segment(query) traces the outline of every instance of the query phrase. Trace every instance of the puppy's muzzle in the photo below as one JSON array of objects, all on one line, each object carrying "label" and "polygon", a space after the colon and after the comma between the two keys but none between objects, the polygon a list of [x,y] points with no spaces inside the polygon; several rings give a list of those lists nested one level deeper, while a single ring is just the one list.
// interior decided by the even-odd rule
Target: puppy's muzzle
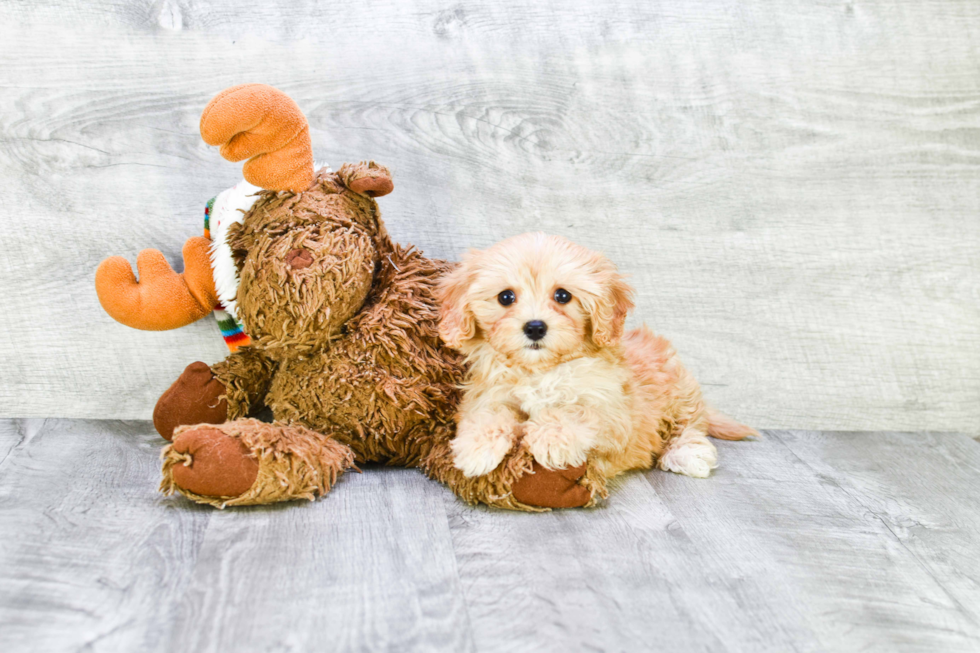
[{"label": "puppy's muzzle", "polygon": [[523,327],[523,331],[527,338],[535,342],[540,340],[547,334],[547,324],[540,320],[534,320],[526,323]]}]

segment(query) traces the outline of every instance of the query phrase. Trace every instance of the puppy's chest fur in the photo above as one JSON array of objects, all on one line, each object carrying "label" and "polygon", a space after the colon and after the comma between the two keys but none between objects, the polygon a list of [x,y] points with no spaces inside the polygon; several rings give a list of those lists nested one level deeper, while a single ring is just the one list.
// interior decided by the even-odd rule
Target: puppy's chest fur
[{"label": "puppy's chest fur", "polygon": [[624,408],[629,400],[630,375],[615,359],[613,355],[596,357],[585,357],[566,362],[546,370],[527,372],[509,369],[502,383],[497,386],[499,393],[497,399],[509,404],[532,419],[543,411],[560,409],[575,405],[607,408],[611,405]]}]

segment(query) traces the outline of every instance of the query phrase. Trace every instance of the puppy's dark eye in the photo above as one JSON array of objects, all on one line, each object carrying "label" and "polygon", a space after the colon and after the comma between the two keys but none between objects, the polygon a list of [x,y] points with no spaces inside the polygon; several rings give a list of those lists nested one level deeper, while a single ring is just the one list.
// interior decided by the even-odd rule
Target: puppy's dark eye
[{"label": "puppy's dark eye", "polygon": [[571,293],[561,287],[555,291],[554,295],[554,299],[557,303],[562,304],[566,304],[571,301],[572,297]]},{"label": "puppy's dark eye", "polygon": [[503,306],[509,306],[516,301],[516,295],[512,290],[508,289],[509,290],[505,290],[498,294],[497,298],[499,303]]}]

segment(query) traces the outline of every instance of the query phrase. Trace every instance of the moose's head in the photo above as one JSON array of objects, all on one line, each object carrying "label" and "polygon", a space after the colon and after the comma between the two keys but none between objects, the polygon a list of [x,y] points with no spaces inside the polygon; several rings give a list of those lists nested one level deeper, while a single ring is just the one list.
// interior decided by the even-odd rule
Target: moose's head
[{"label": "moose's head", "polygon": [[254,344],[274,358],[305,354],[325,346],[340,333],[345,322],[359,310],[369,296],[377,270],[392,248],[375,199],[394,190],[389,170],[373,162],[343,165],[338,171],[315,170],[307,121],[295,103],[280,91],[266,85],[250,84],[225,90],[209,103],[201,117],[201,135],[207,143],[221,146],[222,156],[232,161],[247,160],[242,169],[246,181],[216,197],[211,210],[211,238],[192,237],[184,246],[184,272],[175,273],[158,250],[143,250],[138,257],[139,282],[126,259],[117,256],[102,261],[96,273],[96,288],[103,307],[115,320],[135,328],[154,330],[174,329],[196,321],[220,305],[238,320]]}]

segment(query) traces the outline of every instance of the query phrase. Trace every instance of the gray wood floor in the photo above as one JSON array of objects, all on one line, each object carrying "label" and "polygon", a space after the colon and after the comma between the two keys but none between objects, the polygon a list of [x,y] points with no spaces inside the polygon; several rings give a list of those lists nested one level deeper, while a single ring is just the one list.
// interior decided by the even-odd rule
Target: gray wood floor
[{"label": "gray wood floor", "polygon": [[415,470],[373,468],[346,476],[325,501],[221,512],[157,494],[159,440],[147,422],[0,420],[0,651],[210,651],[423,650],[470,651],[574,650],[851,651],[978,651],[980,643],[980,442],[959,434],[769,431],[761,442],[720,443],[721,467],[709,481],[695,480],[657,472],[629,474],[615,485],[610,500],[600,509],[531,515],[470,508]]}]

